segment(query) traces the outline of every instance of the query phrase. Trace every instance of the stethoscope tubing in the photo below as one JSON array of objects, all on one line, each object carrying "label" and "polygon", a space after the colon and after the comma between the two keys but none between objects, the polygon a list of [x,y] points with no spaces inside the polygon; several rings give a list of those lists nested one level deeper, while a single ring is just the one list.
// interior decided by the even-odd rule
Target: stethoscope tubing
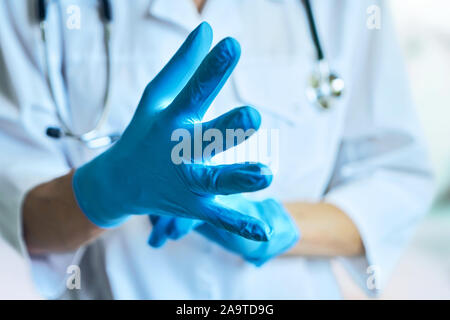
[{"label": "stethoscope tubing", "polygon": [[105,137],[99,137],[98,134],[106,122],[110,113],[111,106],[109,102],[112,79],[111,42],[111,36],[112,10],[109,0],[100,0],[101,4],[104,30],[104,43],[106,54],[106,87],[102,102],[102,112],[94,127],[90,130],[81,134],[77,134],[72,131],[62,115],[63,113],[54,91],[51,76],[48,39],[48,28],[47,21],[48,15],[47,8],[47,4],[45,0],[38,0],[38,17],[42,41],[44,45],[44,60],[46,77],[46,81],[50,91],[51,97],[54,102],[56,110],[56,115],[61,128],[60,133],[57,128],[49,128],[46,133],[55,138],[63,136],[73,138],[81,142],[87,143],[92,140],[97,139],[102,139]]}]

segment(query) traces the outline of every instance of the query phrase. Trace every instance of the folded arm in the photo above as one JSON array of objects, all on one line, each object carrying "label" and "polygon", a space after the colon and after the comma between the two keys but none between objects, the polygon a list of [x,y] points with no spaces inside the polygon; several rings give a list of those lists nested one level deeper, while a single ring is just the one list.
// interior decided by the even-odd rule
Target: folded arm
[{"label": "folded arm", "polygon": [[354,256],[364,254],[364,249],[363,244],[358,230],[352,221],[342,210],[331,204],[323,203],[312,203],[297,202],[293,203],[285,203],[284,206],[291,215],[302,233],[302,241],[299,241],[286,255],[318,256]]}]

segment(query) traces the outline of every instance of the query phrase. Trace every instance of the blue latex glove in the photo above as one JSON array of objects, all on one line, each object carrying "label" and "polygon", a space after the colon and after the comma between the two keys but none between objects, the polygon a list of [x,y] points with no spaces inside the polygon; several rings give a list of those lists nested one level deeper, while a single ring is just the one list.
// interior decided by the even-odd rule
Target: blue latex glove
[{"label": "blue latex glove", "polygon": [[[214,200],[217,195],[256,191],[269,185],[272,178],[263,164],[238,164],[218,166],[207,166],[202,162],[210,159],[199,159],[194,163],[186,161],[176,164],[171,153],[179,142],[171,139],[174,130],[184,128],[194,137],[194,124],[198,126],[205,113],[233,70],[240,57],[240,47],[236,40],[229,38],[223,40],[208,53],[212,40],[212,31],[208,24],[204,23],[193,31],[173,58],[146,88],[133,118],[120,140],[108,150],[76,171],[73,178],[73,186],[75,197],[81,209],[90,220],[99,227],[114,227],[122,223],[132,215],[156,214],[197,219],[250,239],[265,241],[269,239],[271,230],[266,224],[256,218],[223,206]],[[259,112],[249,107],[242,107],[233,110],[212,121],[201,124],[204,132],[210,128],[218,128],[225,138],[226,129],[258,129],[260,124]],[[191,146],[200,143],[192,138]]]},{"label": "blue latex glove", "polygon": [[293,220],[280,203],[275,200],[270,199],[259,202],[248,200],[241,196],[229,196],[227,197],[219,197],[218,201],[222,204],[246,214],[248,214],[265,222],[272,228],[273,232],[269,241],[265,242],[259,242],[245,239],[223,230],[197,220],[167,217],[151,215],[150,217],[153,227],[151,235],[149,239],[149,244],[154,247],[160,247],[165,243],[168,238],[176,240],[179,239],[194,229],[201,234],[210,240],[218,244],[224,248],[241,256],[247,261],[257,266],[260,266],[269,260],[281,254],[293,246],[299,240],[300,234]]}]

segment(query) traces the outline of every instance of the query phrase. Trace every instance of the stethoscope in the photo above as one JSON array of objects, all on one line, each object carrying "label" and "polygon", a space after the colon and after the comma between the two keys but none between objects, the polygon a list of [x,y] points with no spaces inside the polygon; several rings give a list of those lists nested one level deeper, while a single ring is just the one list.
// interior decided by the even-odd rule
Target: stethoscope
[{"label": "stethoscope", "polygon": [[[57,117],[60,124],[60,127],[47,127],[46,134],[50,137],[57,139],[65,137],[71,138],[80,141],[89,148],[96,148],[105,147],[115,142],[120,138],[120,134],[100,135],[101,130],[108,118],[110,111],[109,97],[111,86],[111,26],[113,18],[111,5],[109,0],[99,0],[104,28],[104,39],[106,51],[106,64],[107,78],[102,110],[99,119],[94,127],[87,132],[80,134],[74,133],[62,115],[62,110],[57,101],[50,74],[50,63],[47,36],[47,12],[48,0],[38,0],[38,19],[40,26],[42,40],[44,44],[45,57],[46,79],[53,100],[55,104]],[[315,48],[317,64],[310,76],[306,90],[306,95],[310,103],[321,110],[326,110],[330,109],[336,99],[342,96],[345,87],[343,79],[335,73],[331,71],[323,50],[317,30],[317,27],[312,9],[310,0],[300,0],[305,7],[307,17],[313,43]]]},{"label": "stethoscope", "polygon": [[111,5],[109,0],[99,0],[104,28],[104,40],[106,51],[106,71],[107,75],[105,92],[103,98],[103,105],[100,117],[94,127],[90,130],[81,134],[74,133],[62,115],[62,111],[61,107],[57,101],[50,74],[50,63],[47,36],[47,12],[48,0],[38,0],[37,7],[38,20],[40,27],[42,40],[44,44],[45,57],[46,79],[50,92],[52,98],[55,104],[56,112],[60,127],[47,127],[46,132],[47,136],[57,139],[65,137],[71,138],[80,141],[88,147],[93,149],[98,148],[105,147],[112,144],[120,138],[120,134],[101,135],[100,131],[106,122],[110,112],[109,98],[111,85],[111,25],[113,18]]},{"label": "stethoscope", "polygon": [[330,109],[336,99],[341,97],[344,91],[345,85],[344,80],[335,73],[331,71],[328,61],[325,57],[324,53],[318,33],[317,26],[312,9],[310,0],[301,0],[304,4],[312,39],[316,52],[316,56],[317,64],[310,77],[306,90],[306,94],[308,99],[311,104],[316,106],[321,110],[326,110]]}]

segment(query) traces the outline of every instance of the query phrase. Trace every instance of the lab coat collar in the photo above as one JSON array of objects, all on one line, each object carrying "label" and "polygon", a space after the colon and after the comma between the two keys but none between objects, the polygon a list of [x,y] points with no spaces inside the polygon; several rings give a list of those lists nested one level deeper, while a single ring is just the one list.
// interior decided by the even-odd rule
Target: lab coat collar
[{"label": "lab coat collar", "polygon": [[149,12],[150,16],[169,22],[182,28],[188,31],[192,30],[202,21],[201,16],[198,12],[192,0],[152,0],[149,8]]}]

